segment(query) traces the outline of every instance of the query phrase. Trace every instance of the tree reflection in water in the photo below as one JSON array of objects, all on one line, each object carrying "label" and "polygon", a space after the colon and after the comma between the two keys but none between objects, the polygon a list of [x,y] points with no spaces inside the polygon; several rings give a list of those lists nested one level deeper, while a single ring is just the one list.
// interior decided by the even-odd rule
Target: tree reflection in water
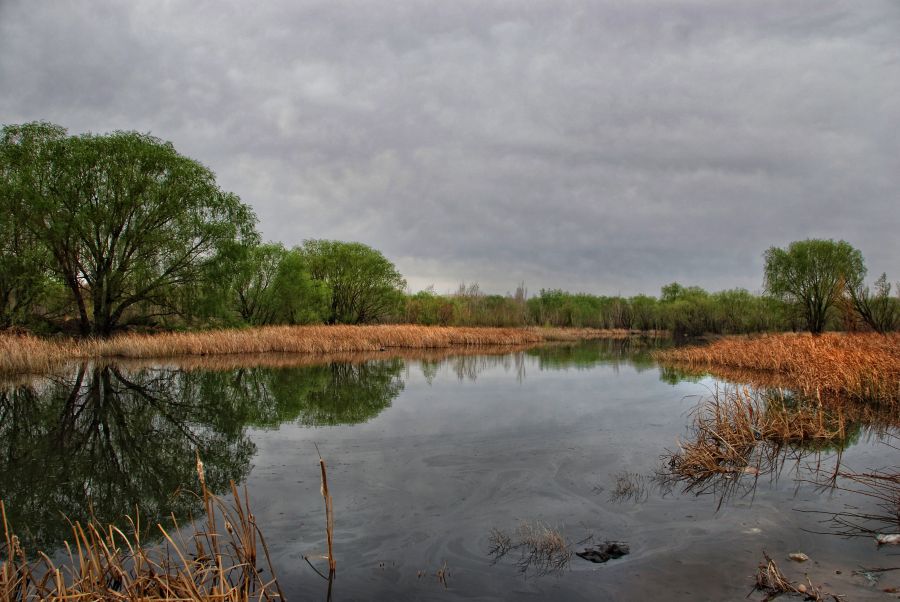
[{"label": "tree reflection in water", "polygon": [[402,359],[357,364],[331,364],[293,368],[245,368],[220,371],[196,371],[167,368],[125,369],[114,365],[100,366],[82,365],[70,376],[47,378],[28,385],[8,386],[0,390],[0,497],[4,500],[12,525],[32,549],[52,549],[70,535],[67,519],[84,521],[91,511],[101,524],[117,522],[139,509],[142,525],[156,524],[172,514],[181,521],[203,511],[194,495],[176,492],[196,489],[195,450],[203,458],[208,486],[216,493],[225,492],[231,479],[239,483],[247,476],[256,447],[247,434],[247,426],[274,427],[289,421],[315,426],[359,423],[369,420],[388,407],[402,389]]}]

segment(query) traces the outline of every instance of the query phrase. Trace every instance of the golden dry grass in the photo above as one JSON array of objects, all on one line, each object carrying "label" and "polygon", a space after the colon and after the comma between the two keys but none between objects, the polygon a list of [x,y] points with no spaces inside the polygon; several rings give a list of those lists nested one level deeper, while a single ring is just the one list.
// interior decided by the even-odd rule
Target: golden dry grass
[{"label": "golden dry grass", "polygon": [[[72,524],[73,541],[66,544],[68,559],[59,565],[42,552],[37,553],[38,560],[32,562],[8,523],[2,501],[0,507],[4,537],[0,542],[0,600],[21,601],[54,600],[60,602],[97,600],[144,601],[163,600],[191,602],[239,602],[284,600],[275,578],[264,541],[249,507],[246,491],[243,498],[232,483],[233,504],[229,505],[206,491],[204,483],[203,494],[208,513],[205,528],[199,526],[187,543],[178,533],[177,523],[169,530],[157,524],[158,533],[163,539],[165,546],[145,547],[140,538],[140,524],[132,521],[129,535],[114,525],[103,526],[93,521],[85,525]],[[216,513],[223,519],[225,533],[216,531]],[[198,467],[202,476],[202,465],[198,460]]]},{"label": "golden dry grass", "polygon": [[629,331],[612,331],[585,329],[542,329],[445,327],[410,325],[375,325],[367,326],[320,325],[316,326],[279,326],[180,333],[148,334],[124,334],[107,339],[79,340],[69,339],[53,340],[18,334],[0,334],[0,374],[49,373],[69,360],[122,359],[157,359],[199,356],[218,356],[258,354],[298,354],[309,355],[342,354],[388,350],[498,347],[519,347],[553,341],[571,341],[590,338],[624,338],[632,335]]},{"label": "golden dry grass", "polygon": [[684,368],[708,371],[727,378],[737,373],[757,384],[770,385],[776,383],[813,397],[829,397],[894,404],[900,402],[900,332],[883,335],[872,333],[828,333],[817,336],[791,333],[748,338],[728,337],[704,346],[688,347],[657,352],[656,356],[660,361]]},{"label": "golden dry grass", "polygon": [[552,528],[541,522],[522,521],[512,536],[494,527],[489,534],[490,549],[489,553],[495,563],[514,550],[518,550],[520,554],[516,565],[523,574],[531,570],[540,575],[563,571],[572,559],[573,554],[564,537],[558,529]]},{"label": "golden dry grass", "polygon": [[819,448],[833,444],[838,448],[863,425],[882,435],[900,427],[900,415],[890,407],[881,407],[858,403],[839,403],[816,400],[801,400],[759,393],[744,386],[717,390],[693,410],[687,439],[679,442],[679,450],[665,456],[664,477],[673,482],[682,481],[689,490],[703,489],[708,481],[724,476],[731,477],[743,474],[758,475],[776,470],[780,452],[788,446]]},{"label": "golden dry grass", "polygon": [[[405,360],[434,362],[444,360],[451,356],[465,358],[476,356],[501,356],[524,351],[533,348],[533,344],[521,345],[491,345],[451,348],[430,348],[426,349],[404,348],[395,348],[388,351],[357,351],[321,354],[280,353],[176,356],[171,358],[110,359],[109,363],[133,370],[156,367],[169,367],[181,370],[228,371],[250,366],[255,367],[279,369],[322,365],[323,361],[334,363],[359,364],[374,361],[397,358]],[[23,382],[33,382],[31,377],[23,377]]]}]

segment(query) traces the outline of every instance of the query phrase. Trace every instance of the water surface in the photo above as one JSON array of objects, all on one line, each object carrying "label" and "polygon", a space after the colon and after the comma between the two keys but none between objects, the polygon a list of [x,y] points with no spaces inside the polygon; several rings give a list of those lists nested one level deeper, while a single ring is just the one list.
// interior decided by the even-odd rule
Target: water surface
[{"label": "water surface", "polygon": [[[89,498],[99,519],[115,521],[138,506],[147,521],[162,520],[171,512],[181,519],[200,512],[193,496],[172,494],[180,488],[195,489],[194,449],[202,454],[212,488],[224,492],[229,480],[246,483],[281,581],[290,599],[325,598],[328,586],[302,558],[325,552],[324,516],[316,444],[327,462],[335,515],[335,556],[339,565],[332,599],[624,599],[709,600],[742,599],[751,591],[753,574],[766,549],[795,580],[806,570],[814,582],[851,599],[885,596],[880,590],[897,584],[891,572],[874,585],[854,569],[894,565],[889,549],[877,549],[870,537],[849,539],[809,532],[827,530],[823,517],[803,510],[834,512],[873,506],[871,499],[798,481],[815,475],[811,467],[833,467],[838,450],[785,450],[783,470],[722,485],[730,496],[686,494],[658,486],[652,478],[663,456],[685,435],[691,409],[718,384],[711,378],[687,380],[656,365],[646,352],[653,342],[602,341],[491,355],[392,357],[301,366],[179,368],[174,366],[86,366],[30,386],[8,387],[0,398],[0,491],[18,531],[33,544],[49,549],[59,544],[69,529],[59,515],[82,518]],[[569,542],[619,540],[631,545],[632,554],[599,566],[576,558],[560,573],[520,572],[514,552],[494,563],[489,554],[491,529],[513,531],[524,520],[557,528]],[[842,464],[859,470],[893,465],[896,451],[863,428],[840,457]],[[616,496],[617,479],[627,473],[639,487],[631,497]],[[801,567],[784,558],[791,551],[804,551],[813,559]]]}]

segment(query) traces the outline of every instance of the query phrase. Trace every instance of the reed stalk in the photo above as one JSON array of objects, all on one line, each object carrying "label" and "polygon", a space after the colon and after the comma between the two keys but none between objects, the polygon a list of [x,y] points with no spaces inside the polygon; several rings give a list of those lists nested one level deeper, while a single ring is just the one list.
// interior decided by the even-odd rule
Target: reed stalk
[{"label": "reed stalk", "polygon": [[329,568],[329,574],[334,575],[336,568],[336,562],[333,551],[333,535],[334,529],[332,499],[328,487],[326,465],[325,460],[319,455],[320,468],[321,470],[321,492],[325,503],[327,551]]},{"label": "reed stalk", "polygon": [[[114,525],[103,526],[93,519],[86,524],[72,523],[72,543],[66,542],[68,560],[58,563],[39,550],[35,555],[37,559],[32,561],[8,522],[4,504],[0,499],[0,514],[4,536],[0,546],[0,600],[23,602],[46,600],[69,602],[92,600],[216,602],[278,601],[284,598],[273,569],[266,544],[251,512],[246,488],[242,497],[233,481],[230,505],[206,490],[202,462],[198,459],[201,493],[207,512],[207,530],[195,529],[186,542],[174,517],[171,531],[160,524],[155,526],[165,543],[161,546],[146,547],[141,541],[139,518],[129,519],[129,534]],[[225,534],[215,531],[215,514],[220,514],[224,520]],[[264,566],[259,567],[258,550],[261,545],[266,559]]]}]

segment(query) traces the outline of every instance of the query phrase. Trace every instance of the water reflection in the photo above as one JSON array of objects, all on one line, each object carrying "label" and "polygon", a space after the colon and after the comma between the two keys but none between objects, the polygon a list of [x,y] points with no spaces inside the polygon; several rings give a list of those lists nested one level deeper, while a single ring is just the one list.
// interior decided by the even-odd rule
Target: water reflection
[{"label": "water reflection", "polygon": [[140,507],[142,520],[155,523],[171,512],[182,518],[198,508],[192,496],[172,494],[182,486],[193,481],[195,448],[209,465],[208,479],[212,487],[221,491],[230,479],[241,480],[247,473],[255,445],[244,435],[233,412],[214,398],[199,399],[185,396],[186,384],[178,372],[147,371],[131,375],[111,366],[90,368],[82,365],[72,377],[47,380],[36,386],[21,386],[0,392],[0,489],[13,525],[32,543],[47,549],[70,534],[62,515],[74,520],[84,520],[89,504],[101,523],[116,520]]},{"label": "water reflection", "polygon": [[663,338],[634,337],[622,339],[601,339],[577,345],[543,346],[527,351],[528,355],[537,359],[539,370],[557,370],[572,369],[588,370],[600,365],[607,365],[617,369],[622,365],[630,366],[640,372],[656,368],[657,364],[651,355],[654,351],[671,346],[673,341]]},{"label": "water reflection", "polygon": [[358,364],[329,364],[288,369],[247,368],[219,371],[201,371],[150,367],[129,370],[118,366],[81,366],[69,376],[48,378],[26,385],[8,386],[0,392],[0,496],[5,502],[12,524],[31,548],[51,549],[71,534],[65,518],[84,521],[90,508],[100,523],[115,522],[139,509],[142,523],[150,525],[172,514],[181,520],[201,510],[194,496],[174,493],[182,489],[195,490],[195,449],[204,460],[208,485],[215,493],[225,491],[231,479],[240,483],[247,475],[256,449],[247,432],[247,426],[273,427],[288,421],[314,426],[362,423],[386,409],[403,388],[401,376],[402,360],[396,359]]},{"label": "water reflection", "polygon": [[589,370],[602,365],[618,370],[622,366],[629,366],[640,372],[656,368],[657,364],[652,357],[653,351],[672,345],[670,339],[634,337],[622,339],[602,339],[572,343],[550,344],[513,351],[501,348],[488,353],[479,350],[475,353],[431,356],[418,358],[423,375],[430,384],[442,368],[447,368],[460,380],[476,381],[481,373],[499,368],[515,375],[517,382],[525,380],[528,365],[542,371],[575,370]]},{"label": "water reflection", "polygon": [[710,494],[717,498],[719,508],[731,498],[753,496],[760,478],[765,477],[775,483],[788,471],[794,481],[811,483],[823,489],[838,487],[843,452],[863,439],[883,443],[900,429],[900,418],[893,408],[844,401],[812,399],[781,389],[756,389],[748,387],[726,386],[704,399],[691,412],[691,424],[678,449],[664,453],[653,478],[664,494],[680,487],[681,493]]}]

